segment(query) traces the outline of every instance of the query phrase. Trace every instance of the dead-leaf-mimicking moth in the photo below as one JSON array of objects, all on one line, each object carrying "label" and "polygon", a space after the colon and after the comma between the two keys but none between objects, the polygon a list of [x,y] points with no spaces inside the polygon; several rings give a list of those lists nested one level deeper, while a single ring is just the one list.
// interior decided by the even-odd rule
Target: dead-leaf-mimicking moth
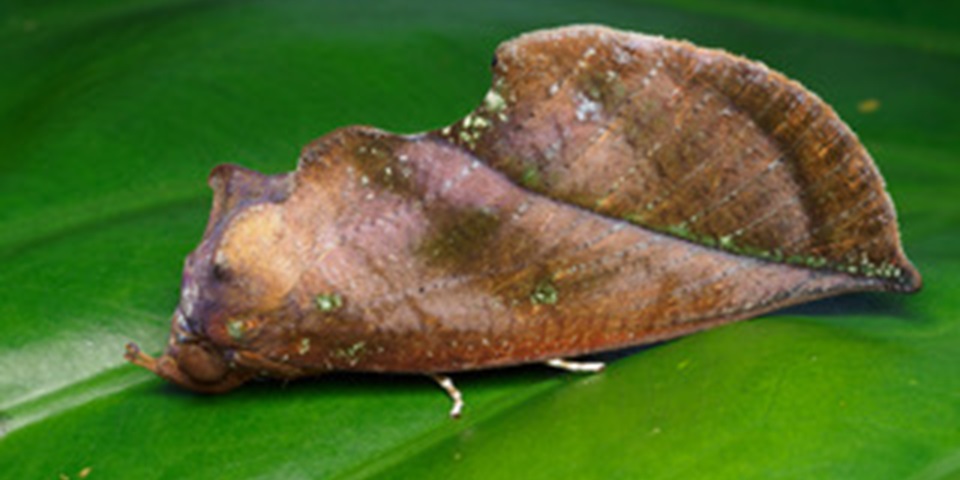
[{"label": "dead-leaf-mimicking moth", "polygon": [[226,392],[255,377],[295,378],[339,370],[420,374],[432,376],[454,398],[453,416],[460,414],[462,399],[447,373],[539,362],[569,370],[597,371],[604,365],[564,360],[595,352],[660,341],[811,300],[853,291],[917,291],[922,280],[902,251],[894,208],[872,158],[830,106],[799,84],[757,62],[682,42],[595,26],[577,26],[529,33],[498,46],[493,64],[493,84],[480,106],[454,125],[418,135],[398,135],[366,127],[345,127],[307,145],[294,172],[269,176],[228,164],[215,168],[208,180],[215,193],[211,215],[200,245],[187,258],[167,351],[155,360],[130,343],[126,358],[185,388],[202,392]]}]

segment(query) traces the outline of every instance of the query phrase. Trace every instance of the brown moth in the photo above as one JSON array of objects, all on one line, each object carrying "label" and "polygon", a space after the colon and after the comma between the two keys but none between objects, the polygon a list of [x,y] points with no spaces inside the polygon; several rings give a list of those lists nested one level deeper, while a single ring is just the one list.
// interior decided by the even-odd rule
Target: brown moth
[{"label": "brown moth", "polygon": [[212,171],[213,209],[201,243],[186,261],[181,294],[166,352],[155,360],[130,343],[126,358],[185,388],[202,392],[225,392],[255,377],[297,378],[333,371],[388,372],[432,375],[454,399],[453,416],[463,407],[461,397],[446,373],[538,362],[572,370],[599,370],[603,364],[572,362],[565,358],[664,340],[811,300],[854,291],[916,291],[922,280],[901,249],[894,209],[871,157],[831,107],[799,84],[757,62],[682,42],[595,26],[576,26],[527,34],[498,46],[494,60],[493,85],[480,106],[453,126],[417,135],[398,135],[366,127],[346,127],[308,144],[294,172],[269,177],[237,166],[222,165]]}]

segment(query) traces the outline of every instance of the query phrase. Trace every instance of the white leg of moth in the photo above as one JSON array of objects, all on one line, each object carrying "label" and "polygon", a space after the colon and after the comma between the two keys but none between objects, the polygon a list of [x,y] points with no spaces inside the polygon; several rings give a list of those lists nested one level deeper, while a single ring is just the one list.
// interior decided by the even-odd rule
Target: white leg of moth
[{"label": "white leg of moth", "polygon": [[429,375],[448,395],[451,399],[453,403],[449,415],[450,413],[451,418],[459,418],[464,405],[464,403],[461,392],[457,389],[452,380],[448,375]]},{"label": "white leg of moth", "polygon": [[602,362],[583,362],[571,361],[559,358],[550,359],[545,362],[547,366],[573,372],[597,372],[601,371],[605,368],[605,364]]}]

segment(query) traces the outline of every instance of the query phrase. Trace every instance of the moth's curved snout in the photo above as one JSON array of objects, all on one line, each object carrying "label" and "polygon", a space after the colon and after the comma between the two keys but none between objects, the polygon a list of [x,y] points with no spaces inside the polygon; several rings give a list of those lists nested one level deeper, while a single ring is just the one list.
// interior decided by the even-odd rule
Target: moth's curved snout
[{"label": "moth's curved snout", "polygon": [[230,370],[222,355],[211,351],[199,344],[188,343],[169,348],[166,356],[175,359],[177,368],[195,382],[210,385],[221,383],[228,375]]},{"label": "moth's curved snout", "polygon": [[205,393],[222,393],[237,387],[252,376],[249,372],[232,369],[220,353],[211,351],[202,345],[193,343],[171,346],[160,358],[155,358],[143,352],[136,343],[129,343],[126,347],[125,358],[132,363],[148,369],[164,379],[188,389]]}]

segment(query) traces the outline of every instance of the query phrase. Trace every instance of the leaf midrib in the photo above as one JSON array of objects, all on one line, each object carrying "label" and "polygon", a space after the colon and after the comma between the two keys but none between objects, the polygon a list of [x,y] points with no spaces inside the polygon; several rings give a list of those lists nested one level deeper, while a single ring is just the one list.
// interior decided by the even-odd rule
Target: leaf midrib
[{"label": "leaf midrib", "polygon": [[101,196],[90,201],[75,203],[68,206],[57,204],[35,211],[31,215],[6,222],[0,233],[0,262],[50,243],[61,241],[68,236],[108,226],[115,223],[158,214],[186,206],[201,205],[208,196],[193,188],[167,189],[147,189],[131,194],[126,192],[118,195]]}]

